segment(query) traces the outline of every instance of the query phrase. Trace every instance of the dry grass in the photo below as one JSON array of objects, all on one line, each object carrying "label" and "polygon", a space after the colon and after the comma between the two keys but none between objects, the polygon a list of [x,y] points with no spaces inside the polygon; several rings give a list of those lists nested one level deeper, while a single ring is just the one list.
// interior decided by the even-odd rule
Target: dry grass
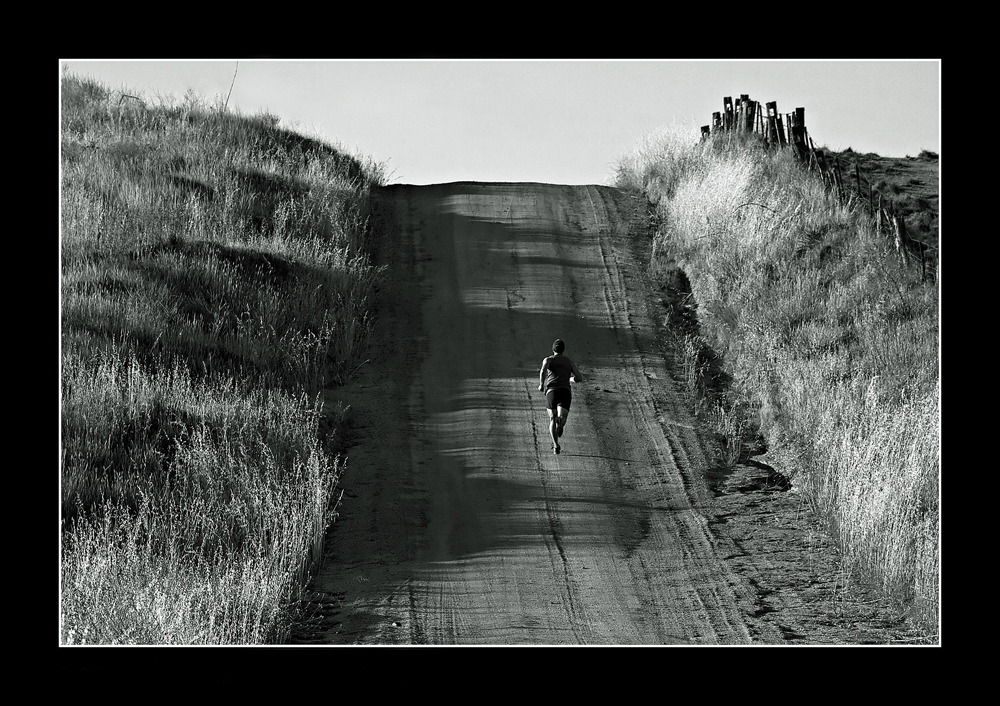
[{"label": "dry grass", "polygon": [[378,269],[371,263],[371,189],[382,182],[381,169],[317,140],[283,130],[272,115],[242,116],[192,97],[152,105],[67,74],[62,83],[61,317],[62,321],[62,641],[66,644],[258,644],[284,641],[336,507],[335,490],[341,468],[335,420],[321,406],[319,393],[325,386],[344,381],[364,359]]},{"label": "dry grass", "polygon": [[[755,143],[723,138],[700,143],[686,127],[655,135],[619,163],[619,186],[642,189],[655,206],[659,230],[653,246],[653,275],[662,278],[678,268],[686,272],[697,307],[699,335],[719,357],[732,382],[722,400],[698,403],[726,438],[748,431],[738,420],[741,416],[764,434],[770,447],[782,449],[799,459],[794,479],[829,523],[852,569],[875,578],[896,601],[908,606],[930,632],[937,631],[940,428],[937,286],[897,260],[890,241],[864,212],[843,205],[825,189],[820,178],[801,167],[788,152],[768,153]],[[731,444],[724,446],[727,463],[736,457]]]}]

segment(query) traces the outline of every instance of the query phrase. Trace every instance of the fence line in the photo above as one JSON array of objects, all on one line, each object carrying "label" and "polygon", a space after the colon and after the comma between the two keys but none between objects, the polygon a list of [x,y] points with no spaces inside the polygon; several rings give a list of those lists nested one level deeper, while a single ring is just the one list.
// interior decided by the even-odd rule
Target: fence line
[{"label": "fence line", "polygon": [[718,133],[733,133],[755,135],[770,149],[792,149],[799,160],[818,171],[829,189],[835,191],[842,203],[860,205],[873,217],[877,232],[889,235],[902,262],[907,266],[919,262],[923,279],[935,275],[931,260],[937,255],[935,247],[911,237],[907,231],[904,218],[894,207],[890,199],[883,197],[855,161],[852,170],[844,170],[836,154],[830,164],[821,149],[817,149],[808,133],[805,123],[805,109],[801,107],[783,115],[779,112],[776,102],[768,102],[762,111],[760,103],[751,99],[749,95],[743,93],[737,102],[730,97],[723,97],[723,111],[713,113],[711,125],[701,126],[702,141]]}]

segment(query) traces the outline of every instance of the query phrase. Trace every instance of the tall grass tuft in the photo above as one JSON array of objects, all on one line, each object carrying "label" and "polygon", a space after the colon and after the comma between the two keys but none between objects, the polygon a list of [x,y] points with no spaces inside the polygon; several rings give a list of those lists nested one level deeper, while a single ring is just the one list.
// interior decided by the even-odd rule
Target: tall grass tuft
[{"label": "tall grass tuft", "polygon": [[[891,241],[863,210],[841,202],[788,151],[770,152],[757,142],[730,135],[699,141],[689,128],[673,127],[648,138],[618,163],[618,186],[643,191],[654,206],[658,230],[652,247],[652,276],[665,280],[679,269],[686,274],[697,309],[698,337],[710,346],[730,380],[727,398],[739,403],[695,403],[729,435],[746,433],[733,411],[742,406],[744,419],[766,436],[768,446],[796,459],[793,481],[825,517],[854,573],[876,582],[930,632],[937,633],[940,440],[938,289],[896,258]],[[698,388],[695,362],[690,362],[689,387]],[[683,338],[690,357],[695,350],[689,334]],[[738,457],[729,444],[724,462]]]},{"label": "tall grass tuft", "polygon": [[326,386],[345,382],[364,358],[379,270],[373,263],[372,191],[385,181],[381,168],[320,141],[282,129],[273,115],[244,116],[190,95],[153,104],[67,73],[62,79],[61,188],[61,371],[62,643],[67,644],[260,644],[286,641],[305,585],[322,555],[323,536],[336,511],[335,490],[344,462],[333,450],[340,447],[319,395]]}]

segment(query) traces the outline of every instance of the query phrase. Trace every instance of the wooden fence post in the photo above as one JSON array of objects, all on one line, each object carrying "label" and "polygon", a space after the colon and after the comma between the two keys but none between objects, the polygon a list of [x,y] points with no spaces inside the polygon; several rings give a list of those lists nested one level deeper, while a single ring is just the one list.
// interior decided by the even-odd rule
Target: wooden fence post
[{"label": "wooden fence post", "polygon": [[780,141],[778,135],[778,128],[776,118],[776,102],[769,102],[765,104],[767,119],[767,141],[769,145],[780,147]]},{"label": "wooden fence post", "polygon": [[791,129],[794,146],[800,159],[805,160],[807,152],[805,141],[805,129],[804,108],[800,107],[795,111]]},{"label": "wooden fence post", "polygon": [[776,102],[771,102],[767,104],[769,117],[773,120],[773,124],[775,132],[776,143],[779,147],[783,147],[787,144],[780,114],[778,110]]},{"label": "wooden fence post", "polygon": [[904,265],[909,265],[911,257],[915,255],[920,258],[921,274],[921,281],[927,281],[927,251],[929,247],[927,243],[913,239],[908,234],[903,217],[895,214],[893,218],[896,248]]},{"label": "wooden fence post", "polygon": [[839,157],[835,157],[834,168],[834,180],[840,201],[844,202],[845,197]]},{"label": "wooden fence post", "polygon": [[909,265],[908,236],[905,226],[905,222],[902,217],[894,214],[893,218],[895,242],[895,247],[904,265]]},{"label": "wooden fence post", "polygon": [[820,169],[821,174],[825,184],[830,187],[831,181],[831,175],[822,150],[814,150]]},{"label": "wooden fence post", "polygon": [[724,97],[724,111],[723,109],[725,123],[723,128],[726,130],[732,129],[734,122],[734,110],[732,97]]}]

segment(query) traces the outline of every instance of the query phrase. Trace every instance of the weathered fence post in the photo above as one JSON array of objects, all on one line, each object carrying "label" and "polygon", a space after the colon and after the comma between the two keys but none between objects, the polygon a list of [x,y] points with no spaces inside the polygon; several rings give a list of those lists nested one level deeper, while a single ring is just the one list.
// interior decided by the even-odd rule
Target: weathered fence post
[{"label": "weathered fence post", "polygon": [[904,265],[909,265],[911,256],[915,255],[920,258],[921,272],[921,281],[927,281],[927,251],[929,247],[926,242],[915,240],[910,237],[907,231],[903,217],[898,215],[893,215],[893,219],[896,248]]},{"label": "weathered fence post", "polygon": [[805,140],[805,131],[804,108],[798,107],[794,114],[789,114],[789,120],[791,124],[791,137],[793,144],[800,159],[804,161],[807,155],[807,150]]},{"label": "weathered fence post", "polygon": [[709,138],[710,134],[710,126],[701,126],[701,140],[703,142]]},{"label": "weathered fence post", "polygon": [[813,150],[819,166],[821,175],[825,184],[829,186],[831,182],[831,176],[829,172],[829,168],[827,164],[822,150]]},{"label": "weathered fence post", "polygon": [[724,97],[724,129],[728,130],[732,129],[734,122],[734,110],[732,97]]},{"label": "weathered fence post", "polygon": [[839,199],[843,203],[845,199],[844,189],[840,165],[839,157],[835,157],[833,176]]},{"label": "weathered fence post", "polygon": [[894,214],[893,218],[895,242],[896,249],[904,265],[908,265],[909,261],[908,242],[909,238],[905,226],[905,222],[902,217]]},{"label": "weathered fence post", "polygon": [[784,147],[787,143],[780,115],[778,111],[776,102],[768,102],[767,106],[769,118],[772,122],[772,128],[774,131],[776,144],[780,147]]}]

